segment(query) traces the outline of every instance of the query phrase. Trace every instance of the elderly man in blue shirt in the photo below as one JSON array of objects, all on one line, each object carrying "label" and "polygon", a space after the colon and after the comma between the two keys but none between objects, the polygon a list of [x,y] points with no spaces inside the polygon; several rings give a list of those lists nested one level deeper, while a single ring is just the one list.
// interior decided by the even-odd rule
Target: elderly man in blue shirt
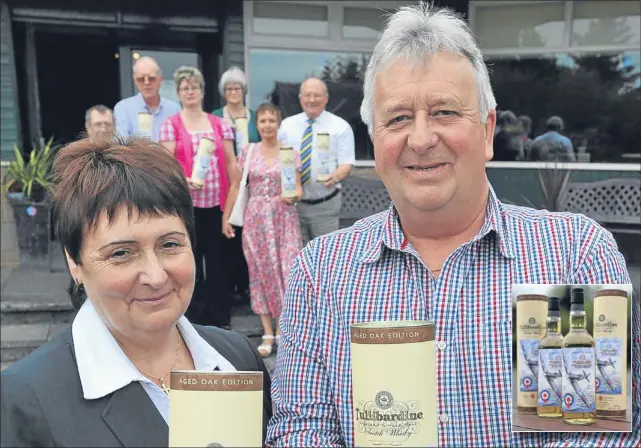
[{"label": "elderly man in blue shirt", "polygon": [[[355,430],[366,431],[354,421],[351,371],[350,326],[358,322],[426,319],[435,323],[438,445],[442,447],[532,447],[639,446],[640,369],[633,368],[633,431],[629,433],[544,432],[538,433],[511,433],[512,284],[630,284],[625,262],[611,233],[583,215],[538,210],[501,203],[490,185],[485,172],[486,162],[493,157],[493,137],[496,120],[496,103],[482,54],[466,22],[453,11],[427,5],[402,7],[390,18],[374,50],[365,75],[361,115],[374,144],[376,168],[393,202],[388,210],[359,221],[350,228],[316,238],[304,248],[291,269],[281,317],[281,339],[272,390],[274,412],[265,442],[269,446],[355,446]],[[636,294],[632,306],[632,366],[641,362],[639,342],[640,308]]]},{"label": "elderly man in blue shirt", "polygon": [[[156,61],[150,57],[141,57],[135,63],[133,69],[134,82],[139,92],[134,96],[123,99],[115,105],[114,110],[116,125],[116,132],[121,135],[129,137],[138,134],[143,134],[158,142],[160,126],[169,117],[179,112],[182,108],[177,102],[161,97],[159,91],[162,84],[162,72]],[[145,129],[140,129],[140,113],[148,113],[151,117],[151,132]]]}]

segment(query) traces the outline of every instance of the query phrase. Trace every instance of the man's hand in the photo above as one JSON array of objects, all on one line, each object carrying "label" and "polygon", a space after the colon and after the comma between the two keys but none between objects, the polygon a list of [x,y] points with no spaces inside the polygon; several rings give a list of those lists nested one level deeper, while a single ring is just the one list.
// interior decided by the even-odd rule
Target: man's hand
[{"label": "man's hand", "polygon": [[339,183],[339,180],[337,178],[335,173],[332,173],[330,177],[330,178],[323,182],[322,183],[325,188],[330,189],[332,188]]}]

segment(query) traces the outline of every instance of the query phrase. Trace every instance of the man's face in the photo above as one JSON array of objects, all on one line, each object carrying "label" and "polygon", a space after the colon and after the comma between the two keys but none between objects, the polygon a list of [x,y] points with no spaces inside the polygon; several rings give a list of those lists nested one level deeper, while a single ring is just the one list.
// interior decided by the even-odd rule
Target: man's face
[{"label": "man's face", "polygon": [[159,91],[162,81],[162,77],[158,72],[157,66],[151,61],[145,59],[137,62],[134,69],[134,81],[137,88],[145,100],[154,100],[159,95]]},{"label": "man's face", "polygon": [[85,123],[87,135],[89,139],[108,138],[114,133],[114,122],[112,113],[108,111],[104,113],[99,112],[96,110],[92,110],[89,121]]},{"label": "man's face", "polygon": [[424,64],[414,65],[403,59],[392,62],[385,70],[377,74],[375,82],[375,106],[373,139],[376,168],[398,209],[434,212],[450,205],[453,212],[467,205],[477,197],[485,182],[485,162],[493,157],[492,139],[496,118],[495,111],[491,111],[485,124],[481,123],[478,93],[473,67],[468,60],[441,52],[426,60]]},{"label": "man's face", "polygon": [[306,115],[311,119],[315,119],[324,111],[328,101],[328,97],[326,88],[323,82],[317,79],[309,79],[301,85],[299,97],[301,106]]}]

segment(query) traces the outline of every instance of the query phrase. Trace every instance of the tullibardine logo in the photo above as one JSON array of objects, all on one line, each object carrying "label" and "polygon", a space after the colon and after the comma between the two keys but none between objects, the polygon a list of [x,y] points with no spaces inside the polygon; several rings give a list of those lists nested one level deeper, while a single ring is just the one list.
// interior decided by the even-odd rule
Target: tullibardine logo
[{"label": "tullibardine logo", "polygon": [[412,435],[418,433],[421,428],[421,423],[424,419],[424,414],[420,409],[420,402],[416,400],[405,402],[396,400],[390,392],[384,390],[378,392],[372,401],[360,401],[356,403],[355,412],[355,430],[376,440],[377,444],[388,446],[398,446],[409,440]]}]

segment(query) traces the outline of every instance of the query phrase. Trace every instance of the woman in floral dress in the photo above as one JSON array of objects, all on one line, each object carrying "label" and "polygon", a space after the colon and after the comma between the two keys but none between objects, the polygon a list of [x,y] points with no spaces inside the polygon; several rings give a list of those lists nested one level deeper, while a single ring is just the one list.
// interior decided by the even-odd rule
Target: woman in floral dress
[{"label": "woman in floral dress", "polygon": [[[245,212],[242,240],[243,249],[249,270],[251,306],[253,311],[260,316],[264,331],[261,345],[257,348],[264,358],[271,354],[274,342],[279,343],[280,332],[278,321],[281,313],[287,277],[296,257],[302,249],[302,242],[297,211],[295,205],[302,195],[299,153],[296,154],[299,166],[296,183],[297,187],[296,197],[286,198],[281,195],[281,181],[279,151],[281,146],[277,136],[281,119],[279,110],[271,104],[263,104],[256,109],[257,127],[261,137],[261,142],[248,145],[239,156],[238,167],[242,170],[251,147],[248,178],[249,184],[249,198]],[[231,186],[223,217],[223,233],[229,238],[235,238],[233,226],[228,222],[239,189],[241,175],[237,174],[238,181]],[[277,322],[275,336],[273,329],[273,319]]]}]

